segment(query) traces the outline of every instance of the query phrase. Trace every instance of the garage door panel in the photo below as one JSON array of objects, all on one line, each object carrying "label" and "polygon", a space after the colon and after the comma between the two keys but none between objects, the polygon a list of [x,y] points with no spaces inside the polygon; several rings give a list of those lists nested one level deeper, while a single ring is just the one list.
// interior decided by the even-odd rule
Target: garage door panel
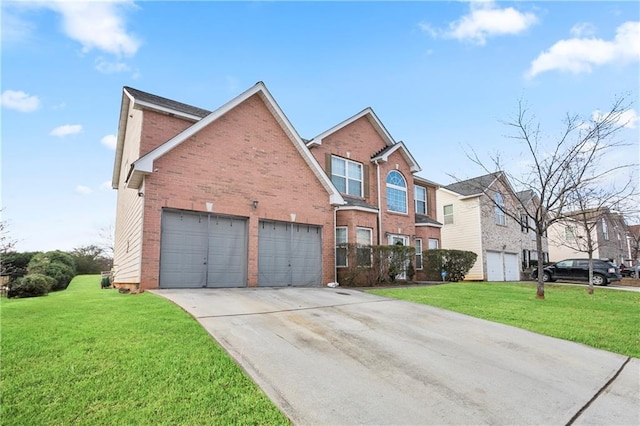
[{"label": "garage door panel", "polygon": [[518,259],[518,255],[511,253],[505,253],[505,281],[520,281],[520,271]]},{"label": "garage door panel", "polygon": [[165,288],[220,287],[242,287],[246,285],[247,258],[247,230],[246,219],[216,216],[204,213],[180,212],[164,210],[162,220],[160,287]]},{"label": "garage door panel", "polygon": [[260,221],[259,228],[259,243],[258,286],[319,286],[322,281],[322,274],[321,227],[311,225],[282,222]]},{"label": "garage door panel", "polygon": [[501,253],[497,252],[489,252],[489,250],[486,254],[487,272],[487,281],[504,281],[504,277],[502,260]]}]

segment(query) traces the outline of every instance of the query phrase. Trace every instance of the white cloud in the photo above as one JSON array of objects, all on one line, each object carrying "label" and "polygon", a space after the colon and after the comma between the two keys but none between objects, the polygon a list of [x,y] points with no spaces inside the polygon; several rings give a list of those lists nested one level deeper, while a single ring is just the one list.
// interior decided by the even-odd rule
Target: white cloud
[{"label": "white cloud", "polygon": [[75,189],[76,192],[82,195],[88,195],[92,193],[93,192],[92,189],[86,186],[82,185],[77,185]]},{"label": "white cloud", "polygon": [[437,30],[427,23],[420,24],[421,29],[434,37],[441,36],[447,38],[452,38],[462,41],[467,41],[481,45],[486,44],[486,39],[493,36],[520,34],[538,22],[536,15],[529,12],[521,12],[511,7],[500,8],[492,1],[482,1],[480,2],[470,2],[470,13],[455,21],[450,23],[447,30]]},{"label": "white cloud", "polygon": [[105,181],[100,185],[100,189],[103,190],[112,190],[112,183],[109,179],[109,181]]},{"label": "white cloud", "polygon": [[573,38],[556,42],[553,46],[533,60],[526,75],[530,79],[543,72],[555,70],[577,74],[592,71],[592,67],[609,63],[621,64],[640,60],[640,22],[626,22],[617,28],[615,38],[609,41],[593,37],[587,38]]},{"label": "white cloud", "polygon": [[34,95],[30,95],[22,91],[6,90],[1,94],[0,100],[3,107],[23,112],[32,112],[36,110],[40,107],[40,101],[38,97]]},{"label": "white cloud", "polygon": [[570,31],[571,35],[576,38],[583,37],[589,37],[595,35],[596,31],[596,27],[590,23],[578,23],[573,26]]},{"label": "white cloud", "polygon": [[[618,118],[617,124],[626,128],[635,129],[637,124],[640,119],[635,109],[630,109],[621,113]],[[601,110],[597,110],[592,113],[592,117],[593,121],[598,122],[604,118],[605,114],[600,111]]]},{"label": "white cloud", "polygon": [[82,132],[82,125],[70,125],[66,124],[68,125],[63,125],[53,129],[50,133],[51,136],[62,137],[75,134]]},{"label": "white cloud", "polygon": [[103,2],[86,1],[80,2],[58,1],[46,3],[48,7],[60,13],[63,18],[63,30],[67,36],[81,43],[85,52],[96,49],[120,56],[130,56],[136,53],[140,45],[140,41],[126,30],[123,11],[124,7],[134,5],[131,1]]},{"label": "white cloud", "polygon": [[95,62],[95,68],[99,71],[105,74],[109,74],[121,72],[125,72],[130,70],[130,67],[126,64],[122,62],[110,62],[101,57],[98,57]]},{"label": "white cloud", "polygon": [[3,43],[19,43],[30,39],[34,28],[34,25],[22,19],[8,10],[8,8],[3,8],[2,13],[2,21],[1,34]]},{"label": "white cloud", "polygon": [[101,140],[102,144],[110,149],[115,150],[116,148],[117,143],[117,139],[115,135],[105,135]]}]

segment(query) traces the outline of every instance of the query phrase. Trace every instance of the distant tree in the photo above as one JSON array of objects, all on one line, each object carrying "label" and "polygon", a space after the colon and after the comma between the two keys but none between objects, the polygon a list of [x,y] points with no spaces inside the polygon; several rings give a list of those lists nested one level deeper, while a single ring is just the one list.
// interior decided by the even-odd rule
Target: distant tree
[{"label": "distant tree", "polygon": [[99,229],[99,241],[98,246],[103,249],[103,255],[108,258],[112,258],[114,253],[115,229],[114,224],[104,226]]},{"label": "distant tree", "polygon": [[[548,140],[522,100],[518,102],[516,116],[503,123],[514,132],[507,137],[525,145],[531,163],[517,174],[504,172],[508,179],[513,185],[516,193],[528,191],[536,196],[536,204],[518,200],[512,205],[495,203],[494,193],[485,193],[497,208],[516,221],[520,222],[524,216],[528,218],[536,234],[536,248],[538,259],[543,259],[543,237],[551,225],[563,219],[566,212],[571,205],[575,192],[592,186],[604,176],[610,175],[616,170],[632,166],[632,164],[605,166],[599,161],[605,153],[613,153],[614,149],[625,144],[614,139],[617,134],[624,126],[623,115],[629,106],[624,97],[618,97],[607,112],[583,121],[578,115],[567,114],[563,122],[563,130],[558,137]],[[536,298],[545,299],[543,274],[538,274]],[[489,173],[489,168],[479,157],[474,150],[468,157]],[[500,154],[491,158],[495,170],[503,170]],[[598,171],[595,175],[592,170]]]},{"label": "distant tree", "polygon": [[70,253],[75,262],[77,274],[96,274],[102,271],[106,271],[111,269],[112,259],[104,255],[105,250],[100,246],[94,244],[75,248]]},{"label": "distant tree", "polygon": [[631,259],[637,262],[640,258],[640,225],[631,226],[628,234],[630,246],[631,255]]},{"label": "distant tree", "polygon": [[[0,219],[0,276],[5,276],[11,274],[11,264],[7,262],[6,255],[14,250],[17,243],[15,239],[10,236],[8,222]],[[0,213],[1,215],[4,209],[0,209]]]}]

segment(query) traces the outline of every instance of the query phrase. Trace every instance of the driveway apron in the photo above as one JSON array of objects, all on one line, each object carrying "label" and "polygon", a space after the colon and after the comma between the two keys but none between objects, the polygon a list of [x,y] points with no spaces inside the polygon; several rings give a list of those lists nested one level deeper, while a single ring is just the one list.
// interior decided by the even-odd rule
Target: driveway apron
[{"label": "driveway apron", "polygon": [[227,289],[159,290],[153,292],[176,303],[196,318],[202,325],[231,355],[296,425],[388,424],[559,424],[640,424],[640,360],[623,356],[558,339],[432,307],[380,297],[349,289],[305,288]]}]

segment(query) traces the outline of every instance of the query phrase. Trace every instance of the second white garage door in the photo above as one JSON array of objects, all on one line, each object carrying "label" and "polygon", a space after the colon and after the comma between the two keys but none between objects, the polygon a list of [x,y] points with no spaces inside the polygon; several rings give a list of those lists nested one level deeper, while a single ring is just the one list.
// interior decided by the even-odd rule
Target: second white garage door
[{"label": "second white garage door", "polygon": [[320,286],[322,282],[322,228],[319,226],[303,224],[261,220],[259,224],[258,271],[258,286],[276,287],[287,286]]}]

